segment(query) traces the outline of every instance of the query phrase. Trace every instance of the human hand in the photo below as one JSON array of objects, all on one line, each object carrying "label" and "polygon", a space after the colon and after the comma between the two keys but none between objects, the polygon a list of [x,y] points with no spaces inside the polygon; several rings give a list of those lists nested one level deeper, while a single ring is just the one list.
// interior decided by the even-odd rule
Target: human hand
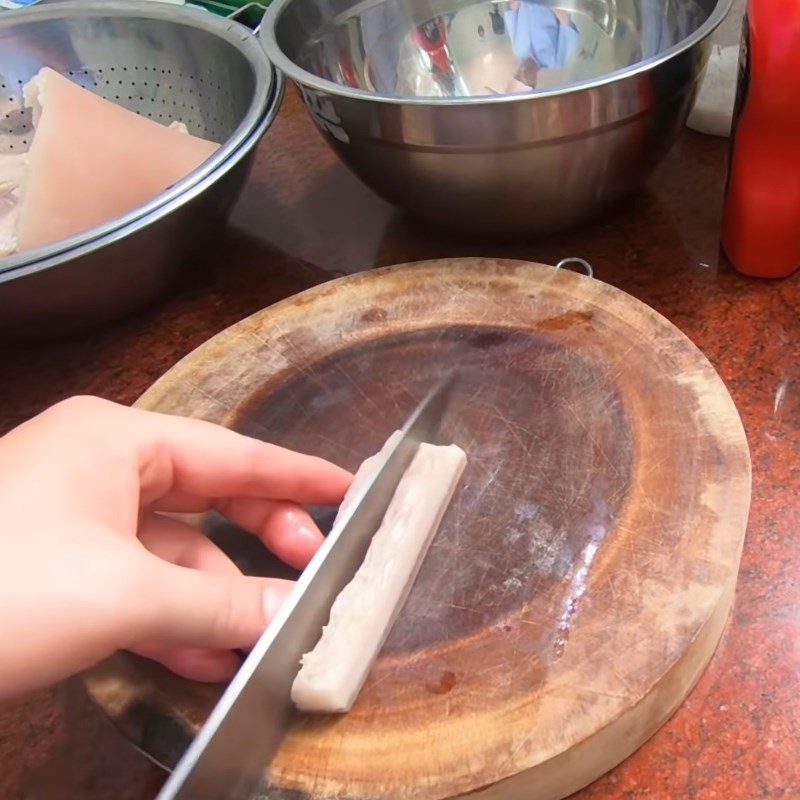
[{"label": "human hand", "polygon": [[301,503],[338,504],[351,481],[351,474],[325,461],[259,442],[206,422],[156,414],[86,397],[63,401],[0,439],[0,697],[50,683],[89,667],[121,648],[157,659],[177,673],[199,680],[217,681],[232,676],[241,661],[233,650],[252,646],[291,587],[291,582],[243,576],[231,561],[197,529],[162,512],[199,512],[213,508],[260,538],[274,553],[297,569],[306,566],[323,539]]}]

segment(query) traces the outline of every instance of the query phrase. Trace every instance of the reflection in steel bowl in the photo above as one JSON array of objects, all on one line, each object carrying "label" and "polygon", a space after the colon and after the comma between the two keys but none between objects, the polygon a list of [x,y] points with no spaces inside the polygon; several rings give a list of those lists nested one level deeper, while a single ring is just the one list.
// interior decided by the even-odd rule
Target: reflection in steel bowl
[{"label": "reflection in steel bowl", "polygon": [[260,32],[271,60],[299,85],[313,119],[343,160],[371,187],[392,202],[429,221],[452,228],[502,236],[540,234],[571,226],[592,216],[640,185],[668,150],[685,122],[707,54],[707,37],[725,16],[731,0],[562,0],[555,2],[472,0],[343,0],[332,14],[323,0],[274,0]]}]

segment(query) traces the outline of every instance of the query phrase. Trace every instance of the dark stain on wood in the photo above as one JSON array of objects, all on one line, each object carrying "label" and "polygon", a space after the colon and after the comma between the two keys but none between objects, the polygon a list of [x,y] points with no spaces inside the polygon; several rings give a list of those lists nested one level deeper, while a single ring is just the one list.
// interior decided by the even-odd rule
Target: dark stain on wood
[{"label": "dark stain on wood", "polygon": [[432,693],[442,695],[447,694],[452,691],[456,684],[456,677],[455,673],[449,670],[444,670],[436,684],[426,684],[427,690]]}]

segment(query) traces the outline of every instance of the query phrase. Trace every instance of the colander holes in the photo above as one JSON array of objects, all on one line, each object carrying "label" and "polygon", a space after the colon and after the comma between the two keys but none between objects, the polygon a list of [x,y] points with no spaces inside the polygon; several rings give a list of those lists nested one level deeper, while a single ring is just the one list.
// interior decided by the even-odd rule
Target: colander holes
[{"label": "colander holes", "polygon": [[110,67],[110,71],[114,72],[115,71],[115,67],[111,66],[113,67]]}]

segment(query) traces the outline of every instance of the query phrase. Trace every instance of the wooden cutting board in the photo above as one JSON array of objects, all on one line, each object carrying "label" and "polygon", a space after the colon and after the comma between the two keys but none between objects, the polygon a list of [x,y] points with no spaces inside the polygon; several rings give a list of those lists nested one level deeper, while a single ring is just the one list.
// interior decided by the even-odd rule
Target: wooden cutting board
[{"label": "wooden cutting board", "polygon": [[[750,462],[742,424],[724,385],[699,350],[664,318],[626,294],[595,280],[545,266],[506,261],[458,259],[383,269],[334,281],[277,304],[228,329],[176,365],[140,400],[140,407],[204,418],[274,442],[328,458],[352,469],[379,448],[443,371],[457,364],[462,376],[443,438],[461,445],[470,456],[467,471],[408,600],[351,714],[314,719],[300,716],[265,777],[278,797],[362,800],[434,799],[464,795],[541,800],[564,797],[616,765],[656,731],[687,695],[715,650],[732,602],[750,499]],[[159,762],[172,766],[219,696],[221,688],[192,684],[140,659],[120,654],[86,677],[90,693],[137,745]],[[218,519],[204,519],[202,525],[248,571],[274,575],[275,564],[256,541]]]}]

